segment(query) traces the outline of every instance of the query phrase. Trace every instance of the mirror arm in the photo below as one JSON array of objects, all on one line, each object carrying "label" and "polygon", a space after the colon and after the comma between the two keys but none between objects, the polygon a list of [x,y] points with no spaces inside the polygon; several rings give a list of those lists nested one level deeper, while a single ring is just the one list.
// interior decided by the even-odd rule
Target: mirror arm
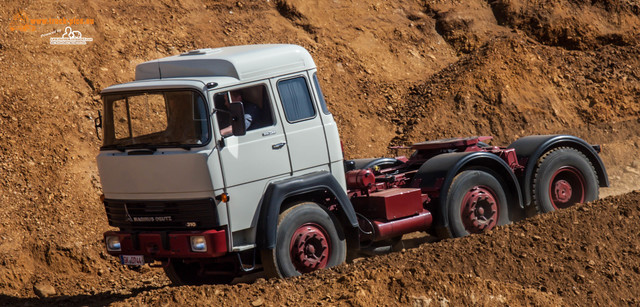
[{"label": "mirror arm", "polygon": [[98,110],[98,117],[94,120],[94,124],[96,132],[97,138],[100,140],[102,140],[98,128],[102,129],[102,117],[101,112],[102,111]]}]

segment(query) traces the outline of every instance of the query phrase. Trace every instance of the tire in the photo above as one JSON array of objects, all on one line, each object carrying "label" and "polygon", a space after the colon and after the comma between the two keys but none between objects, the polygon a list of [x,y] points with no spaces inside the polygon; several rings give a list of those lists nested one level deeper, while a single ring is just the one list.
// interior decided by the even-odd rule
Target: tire
[{"label": "tire", "polygon": [[561,147],[550,151],[543,155],[538,161],[532,184],[533,207],[537,213],[544,213],[566,208],[578,203],[596,200],[599,194],[599,185],[597,176],[594,167],[586,156],[579,151],[573,148]]},{"label": "tire", "polygon": [[345,237],[341,225],[332,213],[312,202],[302,202],[291,207],[281,213],[278,220],[276,239],[276,247],[271,250],[261,250],[261,257],[264,269],[268,277],[288,277],[295,276],[321,269],[335,266],[345,262],[347,249]]},{"label": "tire", "polygon": [[509,223],[509,219],[507,199],[504,190],[503,185],[499,179],[488,171],[480,170],[466,170],[456,175],[449,189],[446,206],[449,222],[447,227],[437,232],[440,237],[460,237],[468,235],[472,233],[480,233],[494,228],[497,226]]},{"label": "tire", "polygon": [[180,259],[171,259],[170,263],[166,266],[164,268],[165,273],[172,283],[177,286],[184,285],[222,284],[228,284],[234,279],[234,275],[230,273],[231,274],[212,275],[204,274],[201,273],[201,264],[197,262],[191,263],[186,263]]}]

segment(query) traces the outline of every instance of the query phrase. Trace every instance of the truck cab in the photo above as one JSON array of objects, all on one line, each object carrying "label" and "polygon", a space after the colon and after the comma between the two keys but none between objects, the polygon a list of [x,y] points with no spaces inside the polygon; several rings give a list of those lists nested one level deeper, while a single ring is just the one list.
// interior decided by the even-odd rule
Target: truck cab
[{"label": "truck cab", "polygon": [[[326,172],[332,174],[341,187],[346,190],[342,153],[336,124],[325,103],[319,84],[314,61],[304,48],[292,45],[256,45],[197,50],[137,65],[135,82],[111,86],[102,91],[105,115],[103,121],[104,143],[97,158],[109,223],[123,231],[106,233],[107,239],[119,242],[120,250],[109,248],[113,255],[128,251],[145,257],[122,258],[123,263],[134,264],[143,260],[215,256],[255,249],[261,200],[271,182],[315,172]],[[254,114],[240,132],[223,134],[226,128],[245,117],[229,110],[231,103],[242,105],[243,110]],[[195,244],[205,242],[206,251],[195,250],[189,241],[194,233],[210,231]]]}]

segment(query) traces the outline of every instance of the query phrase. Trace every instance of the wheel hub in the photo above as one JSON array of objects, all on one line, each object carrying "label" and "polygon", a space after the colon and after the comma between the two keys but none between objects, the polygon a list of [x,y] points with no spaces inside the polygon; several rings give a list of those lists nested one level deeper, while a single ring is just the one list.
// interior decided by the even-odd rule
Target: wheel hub
[{"label": "wheel hub", "polygon": [[291,258],[295,268],[302,273],[306,273],[326,267],[329,259],[330,249],[330,243],[325,230],[320,225],[309,223],[301,226],[295,231],[292,237],[290,248]]},{"label": "wheel hub", "polygon": [[469,190],[465,195],[463,199],[461,209],[462,219],[465,229],[470,233],[479,233],[493,228],[496,226],[498,219],[498,203],[494,194],[489,188],[481,186],[476,186]]},{"label": "wheel hub", "polygon": [[580,202],[584,202],[586,190],[582,174],[576,168],[569,166],[558,169],[552,176],[549,185],[549,194],[552,206],[556,209],[566,208]]},{"label": "wheel hub", "polygon": [[561,203],[565,203],[571,198],[572,194],[572,189],[570,184],[565,180],[558,180],[555,184],[555,193],[554,197]]}]

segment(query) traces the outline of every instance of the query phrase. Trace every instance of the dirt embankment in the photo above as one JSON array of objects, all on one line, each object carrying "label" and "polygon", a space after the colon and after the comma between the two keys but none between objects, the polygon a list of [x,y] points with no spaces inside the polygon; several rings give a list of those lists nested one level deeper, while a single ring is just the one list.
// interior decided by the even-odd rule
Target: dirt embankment
[{"label": "dirt embankment", "polygon": [[[638,246],[633,243],[638,234],[638,194],[630,194],[525,222],[481,236],[424,245],[415,250],[365,260],[331,271],[286,281],[260,281],[253,285],[188,288],[165,288],[169,281],[154,268],[135,273],[120,266],[102,250],[101,235],[108,227],[99,198],[100,186],[94,159],[99,145],[91,122],[100,107],[99,91],[109,85],[132,80],[136,63],[198,48],[261,43],[294,43],[306,47],[315,58],[329,106],[337,120],[348,158],[388,155],[387,146],[437,138],[470,135],[495,135],[494,144],[508,144],[519,136],[531,134],[570,133],[603,145],[603,156],[613,187],[601,191],[604,196],[638,189],[640,163],[635,156],[640,147],[640,43],[640,7],[634,1],[616,0],[582,1],[356,1],[162,1],[150,2],[120,1],[43,1],[25,3],[11,0],[0,7],[0,70],[6,73],[0,86],[0,302],[104,304],[129,299],[128,303],[186,303],[191,296],[203,302],[294,304],[322,302],[333,304],[417,304],[463,303],[524,305],[529,304],[638,304],[631,295],[638,292]],[[35,26],[34,31],[9,30],[25,15],[29,18],[92,18],[96,23],[73,26],[93,41],[84,46],[50,46],[48,32],[65,29],[57,25]],[[51,284],[59,296],[45,301],[34,298],[34,285]]]},{"label": "dirt embankment", "polygon": [[344,265],[331,271],[285,280],[262,280],[252,285],[210,286],[191,288],[165,288],[151,291],[127,300],[123,304],[161,304],[168,303],[187,304],[197,302],[212,305],[239,305],[262,301],[267,305],[310,305],[317,302],[361,306],[384,305],[452,305],[514,306],[521,305],[640,305],[637,295],[640,290],[640,243],[633,239],[639,235],[640,211],[640,193],[635,192],[623,196],[611,197],[564,211],[536,217],[518,224],[506,226],[486,234],[422,245],[417,248],[384,256],[364,259],[354,264]]},{"label": "dirt embankment", "polygon": [[[607,305],[615,306],[640,304],[637,294],[640,289],[640,243],[635,239],[640,233],[640,192],[634,192],[619,196],[612,196],[592,203],[584,204],[562,211],[535,217],[516,224],[501,227],[489,233],[425,244],[388,255],[358,259],[353,263],[295,278],[266,280],[258,279],[254,284],[212,285],[193,287],[166,287],[144,279],[151,272],[145,272],[137,276],[148,285],[124,289],[102,289],[94,296],[83,295],[37,299],[7,298],[7,303],[78,305],[87,304],[100,305],[112,303],[116,306],[147,305],[265,306],[336,305],[366,306],[379,305],[452,306],[468,305],[495,306],[562,305],[566,306]],[[412,245],[421,238],[405,240],[405,244]]]}]

